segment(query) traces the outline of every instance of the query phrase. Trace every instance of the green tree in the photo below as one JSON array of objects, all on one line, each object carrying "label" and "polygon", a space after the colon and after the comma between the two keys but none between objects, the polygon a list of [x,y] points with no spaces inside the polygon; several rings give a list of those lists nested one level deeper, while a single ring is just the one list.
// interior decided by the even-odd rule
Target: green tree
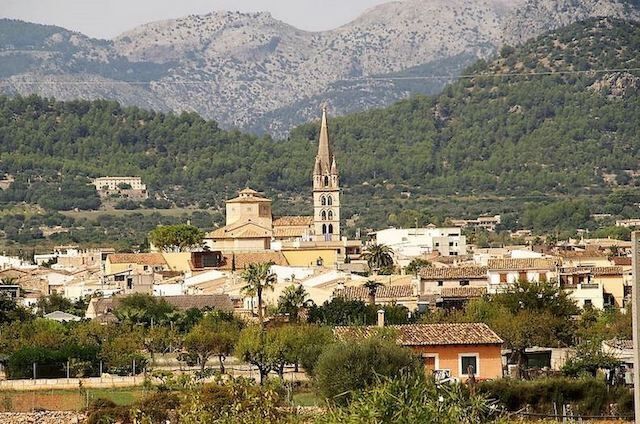
[{"label": "green tree", "polygon": [[29,319],[33,317],[32,313],[23,307],[17,304],[15,299],[12,298],[8,295],[3,292],[0,296],[0,324],[12,322],[17,321],[24,321]]},{"label": "green tree", "polygon": [[397,377],[403,372],[419,372],[420,367],[411,350],[398,346],[395,342],[394,337],[387,337],[383,334],[363,339],[350,339],[341,341],[328,346],[320,356],[314,370],[314,383],[319,392],[328,400],[340,404],[346,404],[357,392],[374,384],[381,376],[392,377]]},{"label": "green tree", "polygon": [[278,309],[279,313],[288,315],[290,320],[293,322],[299,322],[299,313],[301,308],[305,306],[308,295],[303,285],[290,285],[284,289],[278,301]]},{"label": "green tree", "polygon": [[414,258],[405,268],[405,273],[413,275],[417,277],[417,276],[421,269],[424,268],[431,267],[431,263],[427,260],[419,258]]},{"label": "green tree", "polygon": [[174,251],[183,252],[202,245],[204,234],[199,228],[186,224],[176,224],[178,225],[160,226],[152,230],[148,236],[149,241],[156,247],[164,251]]},{"label": "green tree", "polygon": [[137,374],[143,371],[147,363],[147,359],[143,353],[144,345],[144,335],[140,328],[130,330],[126,330],[126,327],[120,326],[117,332],[111,335],[104,341],[100,353],[100,357],[105,363],[105,370],[119,375],[133,374],[135,365],[135,373]]},{"label": "green tree", "polygon": [[569,358],[562,368],[563,374],[575,377],[581,374],[586,373],[595,377],[599,369],[607,369],[611,370],[620,365],[622,363],[613,356],[603,352],[601,341],[597,340],[589,340],[581,343],[576,346],[575,355]]},{"label": "green tree", "polygon": [[205,370],[206,364],[211,356],[218,356],[220,367],[220,373],[225,373],[224,361],[233,351],[240,334],[240,327],[237,322],[226,321],[219,318],[208,315],[188,332],[184,340],[183,344],[188,354],[197,358],[202,372]]},{"label": "green tree", "polygon": [[572,300],[552,282],[537,282],[519,281],[509,287],[506,291],[484,299],[470,302],[465,313],[465,320],[472,322],[485,322],[505,340],[505,346],[512,350],[513,359],[518,365],[518,374],[525,363],[525,350],[530,347],[537,346],[568,346],[572,343],[576,329],[572,317],[578,313],[578,309]]},{"label": "green tree", "polygon": [[179,345],[179,339],[177,333],[171,328],[163,326],[155,326],[150,328],[146,329],[143,341],[145,348],[151,357],[151,364],[155,365],[155,354],[158,353],[164,354],[170,351],[170,349]]},{"label": "green tree", "polygon": [[371,305],[375,305],[376,303],[376,296],[377,292],[380,287],[384,287],[384,284],[374,280],[369,280],[363,284],[363,287],[367,289],[368,290],[369,304]]},{"label": "green tree", "polygon": [[257,297],[258,303],[258,316],[261,328],[264,326],[263,294],[264,290],[273,290],[273,287],[277,280],[277,276],[270,271],[274,263],[251,263],[242,274],[242,278],[245,280],[246,284],[242,289],[243,292],[248,295]]},{"label": "green tree", "polygon": [[268,375],[274,368],[274,363],[271,354],[267,349],[265,333],[264,329],[258,326],[249,326],[241,331],[238,341],[235,347],[235,356],[257,367],[260,375],[260,384],[263,385]]},{"label": "green tree", "polygon": [[150,326],[167,322],[169,314],[174,311],[174,307],[169,304],[165,299],[159,298],[147,294],[135,293],[120,299],[114,311],[115,316],[121,321],[131,324],[143,324]]},{"label": "green tree", "polygon": [[367,261],[368,267],[376,273],[385,267],[392,267],[394,263],[393,260],[393,249],[383,244],[372,244],[367,246],[362,255],[362,258]]}]

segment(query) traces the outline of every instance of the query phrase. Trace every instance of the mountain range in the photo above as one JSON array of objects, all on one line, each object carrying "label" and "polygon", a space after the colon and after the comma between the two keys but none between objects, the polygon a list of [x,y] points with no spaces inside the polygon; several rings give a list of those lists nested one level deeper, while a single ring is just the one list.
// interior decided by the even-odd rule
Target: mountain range
[{"label": "mountain range", "polygon": [[[329,118],[329,128],[344,194],[342,215],[346,218],[360,216],[362,225],[372,229],[388,225],[412,225],[418,213],[422,223],[430,220],[431,213],[441,217],[521,211],[530,202],[537,206],[566,199],[588,201],[591,206],[568,204],[556,213],[573,215],[574,210],[587,211],[571,222],[590,220],[590,212],[628,218],[640,218],[639,197],[622,198],[617,194],[626,190],[637,194],[640,183],[640,55],[640,23],[608,18],[592,18],[548,33],[515,48],[502,48],[498,57],[489,61],[479,60],[465,71],[466,76],[434,96],[417,95],[384,108]],[[32,203],[48,210],[95,208],[97,201],[89,205],[88,178],[109,175],[141,175],[155,199],[166,205],[220,209],[228,197],[248,185],[273,199],[278,214],[308,214],[312,170],[319,136],[319,122],[300,125],[284,140],[221,129],[215,121],[206,120],[194,113],[168,114],[120,105],[113,101],[59,101],[33,96],[0,97],[0,175],[9,174],[16,180],[0,194],[0,204]],[[608,195],[617,197],[610,207]]]},{"label": "mountain range", "polygon": [[217,12],[142,25],[111,40],[97,40],[62,28],[0,19],[0,92],[6,94],[37,94],[62,100],[108,98],[121,103],[159,111],[193,111],[208,119],[214,119],[226,128],[235,127],[256,133],[287,134],[292,127],[317,116],[319,106],[327,100],[334,114],[343,114],[388,105],[413,93],[435,94],[478,59],[491,58],[503,45],[517,45],[542,33],[591,17],[603,16],[636,20],[640,19],[640,8],[637,1],[611,0],[407,0],[383,4],[369,10],[351,23],[330,31],[308,33],[273,18],[267,13]]}]

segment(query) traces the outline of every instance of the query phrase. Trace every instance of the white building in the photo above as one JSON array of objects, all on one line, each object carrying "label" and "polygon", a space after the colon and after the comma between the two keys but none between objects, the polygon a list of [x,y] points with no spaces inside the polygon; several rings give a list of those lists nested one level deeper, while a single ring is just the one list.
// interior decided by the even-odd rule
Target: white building
[{"label": "white building", "polygon": [[467,251],[466,242],[466,237],[461,234],[461,228],[454,227],[438,228],[434,226],[429,226],[425,228],[397,229],[394,228],[382,230],[375,233],[377,244],[383,244],[392,248],[397,259],[422,256],[438,252],[443,256],[451,256],[466,255]]},{"label": "white building", "polygon": [[10,256],[0,255],[0,269],[8,269],[12,268],[21,269],[31,269],[35,268],[35,265],[23,260],[18,257]]},{"label": "white building", "polygon": [[626,219],[624,220],[617,220],[616,222],[616,226],[621,227],[633,228],[637,228],[640,227],[640,219]]},{"label": "white building", "polygon": [[495,232],[498,225],[501,224],[501,215],[496,215],[492,216],[480,216],[475,219],[455,219],[450,221],[454,226],[464,228],[468,227],[475,228],[479,228],[484,229],[490,232]]},{"label": "white building", "polygon": [[502,288],[520,281],[525,281],[546,282],[556,278],[559,265],[559,260],[555,258],[526,258],[488,259],[488,269],[489,291],[496,290],[501,286]]},{"label": "white building", "polygon": [[98,191],[104,191],[106,190],[111,191],[118,190],[122,186],[126,185],[131,187],[130,190],[135,190],[146,191],[146,185],[142,181],[141,177],[102,177],[94,179],[93,183]]}]

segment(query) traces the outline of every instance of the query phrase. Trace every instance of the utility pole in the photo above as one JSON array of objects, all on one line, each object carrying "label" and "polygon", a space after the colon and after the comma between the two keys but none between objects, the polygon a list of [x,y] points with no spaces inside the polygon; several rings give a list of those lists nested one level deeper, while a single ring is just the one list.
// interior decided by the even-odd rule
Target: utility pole
[{"label": "utility pole", "polygon": [[635,421],[640,420],[640,300],[639,296],[640,286],[640,231],[634,231],[632,234],[632,268],[633,272],[632,289],[632,309],[633,339],[634,362],[633,369],[634,397],[634,401]]}]

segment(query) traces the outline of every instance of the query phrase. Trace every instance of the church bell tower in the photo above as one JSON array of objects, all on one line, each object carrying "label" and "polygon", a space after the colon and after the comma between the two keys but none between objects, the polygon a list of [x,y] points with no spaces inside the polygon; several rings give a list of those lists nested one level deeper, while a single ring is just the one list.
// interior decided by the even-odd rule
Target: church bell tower
[{"label": "church bell tower", "polygon": [[321,129],[320,133],[318,151],[315,162],[313,177],[314,226],[315,241],[335,241],[340,240],[340,198],[339,177],[335,158],[332,153],[329,137],[327,118],[327,111],[325,106],[322,111]]}]

